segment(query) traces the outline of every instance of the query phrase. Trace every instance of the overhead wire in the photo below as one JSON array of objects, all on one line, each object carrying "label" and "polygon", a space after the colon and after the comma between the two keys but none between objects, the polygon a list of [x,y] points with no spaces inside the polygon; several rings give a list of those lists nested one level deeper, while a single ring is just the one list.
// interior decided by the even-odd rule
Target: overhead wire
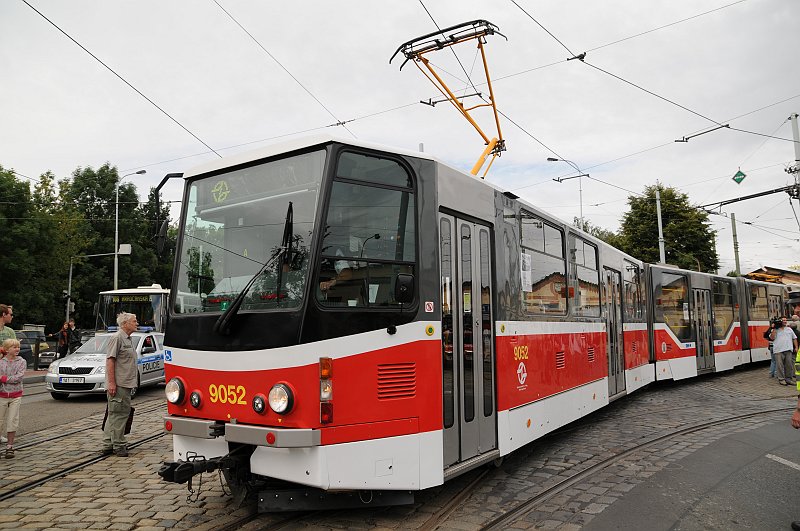
[{"label": "overhead wire", "polygon": [[341,125],[346,130],[355,138],[358,138],[350,129],[345,126],[345,122],[342,121],[315,95],[270,52],[228,11],[216,0],[212,0],[242,31],[265,53],[282,69],[315,101],[332,117],[337,121],[337,125]]},{"label": "overhead wire", "polygon": [[59,26],[40,11],[33,6],[26,0],[21,0],[30,8],[59,31],[61,33],[78,46],[115,76],[166,116],[173,122],[219,157],[223,157],[218,153],[208,144],[191,131],[179,121],[118,73]]}]

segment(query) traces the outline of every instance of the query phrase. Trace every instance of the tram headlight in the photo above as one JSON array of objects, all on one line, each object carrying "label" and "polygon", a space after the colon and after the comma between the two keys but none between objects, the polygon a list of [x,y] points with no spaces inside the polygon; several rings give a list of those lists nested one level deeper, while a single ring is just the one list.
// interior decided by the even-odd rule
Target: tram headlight
[{"label": "tram headlight", "polygon": [[259,393],[253,397],[252,404],[253,410],[257,413],[261,414],[265,412],[266,406],[267,401],[265,396]]},{"label": "tram headlight", "polygon": [[202,401],[200,393],[197,391],[193,391],[190,395],[189,399],[192,406],[197,410],[200,406]]},{"label": "tram headlight", "polygon": [[165,394],[168,401],[173,404],[178,404],[182,403],[185,397],[185,387],[182,381],[178,378],[173,378],[165,385]]},{"label": "tram headlight", "polygon": [[286,414],[290,412],[293,406],[294,400],[293,392],[287,384],[279,383],[273,386],[269,393],[268,399],[270,407],[275,413],[282,414]]}]

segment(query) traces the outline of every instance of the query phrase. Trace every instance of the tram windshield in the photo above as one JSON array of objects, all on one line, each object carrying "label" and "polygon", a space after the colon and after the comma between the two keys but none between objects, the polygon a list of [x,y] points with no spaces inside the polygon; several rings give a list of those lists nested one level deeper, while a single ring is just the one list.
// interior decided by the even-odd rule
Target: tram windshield
[{"label": "tram windshield", "polygon": [[[219,312],[226,310],[253,277],[258,274],[242,303],[241,310],[292,309],[301,305],[307,279],[308,256],[325,158],[324,150],[269,162],[199,179],[191,183],[183,227],[184,231],[179,238],[180,258],[174,311],[178,313]],[[258,275],[259,270],[268,263],[267,267]]]}]

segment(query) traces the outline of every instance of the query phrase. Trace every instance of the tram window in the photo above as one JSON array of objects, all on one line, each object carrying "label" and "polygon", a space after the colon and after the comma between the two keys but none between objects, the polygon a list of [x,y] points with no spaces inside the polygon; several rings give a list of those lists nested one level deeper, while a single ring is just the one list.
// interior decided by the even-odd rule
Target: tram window
[{"label": "tram window", "polygon": [[625,260],[623,273],[624,285],[624,314],[626,322],[641,320],[644,314],[641,285],[641,270],[638,266]]},{"label": "tram window", "polygon": [[453,306],[453,285],[454,273],[453,268],[452,225],[449,219],[440,219],[441,289],[442,319],[442,353],[443,375],[443,424],[445,429],[454,426],[455,412],[455,378],[453,357],[454,353]]},{"label": "tram window", "polygon": [[679,341],[692,341],[693,331],[689,309],[688,279],[683,275],[661,272],[660,277],[660,282],[657,283],[656,290],[655,320],[666,324],[675,335]]},{"label": "tram window", "polygon": [[595,246],[574,235],[570,235],[570,260],[573,277],[578,289],[573,289],[573,314],[577,316],[600,316],[600,310],[599,272],[597,262],[597,251]]},{"label": "tram window", "polygon": [[348,307],[373,308],[400,307],[394,299],[393,283],[398,273],[414,274],[416,254],[415,197],[411,188],[411,177],[397,161],[353,153],[342,153],[337,166],[337,177],[332,186],[321,251],[320,266],[315,283],[318,303],[326,307]]},{"label": "tram window", "polygon": [[[259,274],[243,300],[241,310],[293,309],[301,306],[305,293],[310,240],[314,230],[320,186],[327,154],[321,150],[235,169],[191,180],[180,240],[180,253],[177,279],[173,287],[176,293],[174,312],[224,312],[255,275]],[[282,252],[284,232],[290,226],[293,231],[290,257]],[[285,223],[291,211],[292,224]]]},{"label": "tram window", "polygon": [[759,320],[766,321],[770,319],[766,287],[762,286],[750,286],[750,295],[751,299],[750,310],[750,318],[753,320]]},{"label": "tram window", "polygon": [[719,280],[713,280],[713,302],[714,328],[713,326],[714,339],[724,339],[732,325],[735,318],[734,311],[734,305],[733,286],[731,282]]},{"label": "tram window", "polygon": [[523,303],[526,312],[532,314],[565,314],[567,309],[566,296],[567,292],[566,285],[563,231],[554,226],[550,225],[540,218],[523,210],[520,215],[522,247],[520,266]]}]

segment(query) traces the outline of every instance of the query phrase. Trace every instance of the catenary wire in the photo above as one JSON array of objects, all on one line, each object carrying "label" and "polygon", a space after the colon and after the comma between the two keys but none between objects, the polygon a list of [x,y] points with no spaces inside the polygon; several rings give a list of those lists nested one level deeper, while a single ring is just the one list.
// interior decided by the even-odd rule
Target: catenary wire
[{"label": "catenary wire", "polygon": [[358,138],[350,129],[345,126],[345,122],[342,121],[326,106],[295,76],[271,53],[228,11],[216,0],[213,0],[216,5],[248,36],[252,39],[259,48],[264,52],[282,69],[314,100],[332,117],[337,121],[337,125],[341,125],[346,130],[355,138]]},{"label": "catenary wire", "polygon": [[71,41],[78,46],[109,71],[172,121],[211,151],[221,158],[222,156],[218,153],[209,145],[170,114],[128,81],[65,31],[40,11],[34,7],[26,0],[21,0],[30,8],[54,27]]}]

